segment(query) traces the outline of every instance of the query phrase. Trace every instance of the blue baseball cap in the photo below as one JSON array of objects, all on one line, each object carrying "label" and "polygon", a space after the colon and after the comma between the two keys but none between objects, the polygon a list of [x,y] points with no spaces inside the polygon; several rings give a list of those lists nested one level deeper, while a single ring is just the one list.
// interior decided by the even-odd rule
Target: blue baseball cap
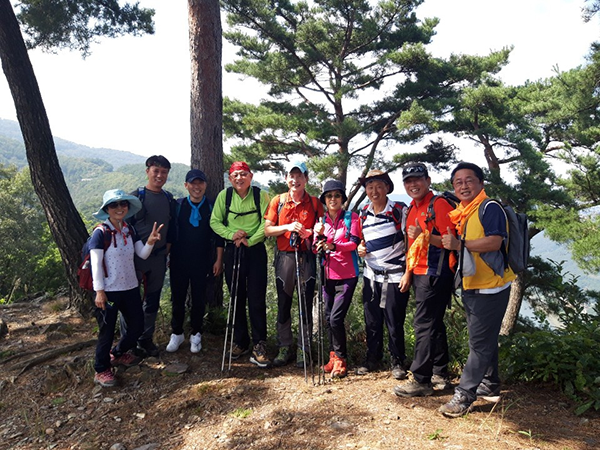
[{"label": "blue baseball cap", "polygon": [[287,165],[286,172],[288,175],[293,169],[297,168],[304,174],[308,174],[308,170],[306,165],[304,162],[298,161],[293,161]]}]

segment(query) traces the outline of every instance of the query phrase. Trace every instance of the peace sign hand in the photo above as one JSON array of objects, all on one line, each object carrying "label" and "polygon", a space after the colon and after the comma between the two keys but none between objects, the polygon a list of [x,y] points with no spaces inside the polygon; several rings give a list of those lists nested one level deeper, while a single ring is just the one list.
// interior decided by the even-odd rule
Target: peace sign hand
[{"label": "peace sign hand", "polygon": [[161,224],[157,229],[157,224],[158,223],[154,222],[152,231],[147,240],[148,245],[153,245],[161,239],[161,235],[160,232],[164,225],[165,224]]}]

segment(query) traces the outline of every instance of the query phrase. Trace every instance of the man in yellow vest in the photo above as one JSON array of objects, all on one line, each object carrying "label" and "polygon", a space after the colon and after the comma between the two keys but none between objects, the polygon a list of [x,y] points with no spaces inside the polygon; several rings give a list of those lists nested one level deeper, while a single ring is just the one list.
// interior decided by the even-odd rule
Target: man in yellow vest
[{"label": "man in yellow vest", "polygon": [[[446,249],[459,251],[462,268],[462,300],[467,316],[467,327],[469,335],[469,355],[459,383],[450,402],[440,407],[439,412],[448,417],[459,417],[469,412],[474,401],[479,397],[497,402],[500,392],[500,381],[498,371],[498,337],[505,312],[508,304],[511,282],[515,279],[515,275],[506,262],[506,246],[509,231],[505,213],[497,202],[488,202],[482,215],[479,210],[482,203],[487,197],[484,188],[484,171],[477,165],[466,162],[460,162],[451,173],[451,181],[460,203],[456,210],[449,213],[450,220],[455,225],[458,238],[449,232],[442,237],[442,244]],[[465,254],[470,254],[474,263],[474,270],[468,271],[465,262]]]}]

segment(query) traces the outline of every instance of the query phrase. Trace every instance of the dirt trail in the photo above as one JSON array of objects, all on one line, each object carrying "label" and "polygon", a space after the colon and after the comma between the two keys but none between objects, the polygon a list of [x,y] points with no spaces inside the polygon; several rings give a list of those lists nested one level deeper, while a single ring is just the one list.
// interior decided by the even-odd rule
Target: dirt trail
[{"label": "dirt trail", "polygon": [[[585,449],[600,448],[600,415],[595,412],[579,418],[573,414],[573,404],[551,386],[507,385],[500,403],[492,404],[478,401],[472,413],[461,419],[447,419],[437,413],[437,408],[451,398],[452,391],[439,392],[430,398],[399,399],[392,392],[395,382],[386,371],[361,377],[351,374],[345,379],[320,386],[305,383],[302,371],[292,366],[267,370],[258,369],[246,360],[234,364],[231,373],[224,377],[221,371],[222,336],[203,335],[203,349],[199,355],[191,355],[187,340],[176,354],[161,353],[161,358],[145,360],[140,366],[118,372],[119,387],[104,389],[93,385],[93,345],[58,356],[34,366],[20,374],[26,362],[51,350],[94,339],[95,322],[85,321],[63,307],[63,301],[0,308],[0,314],[8,323],[10,334],[0,341],[0,449],[107,449],[120,442],[120,449],[357,449]],[[187,366],[186,372],[178,375],[178,363]]]}]

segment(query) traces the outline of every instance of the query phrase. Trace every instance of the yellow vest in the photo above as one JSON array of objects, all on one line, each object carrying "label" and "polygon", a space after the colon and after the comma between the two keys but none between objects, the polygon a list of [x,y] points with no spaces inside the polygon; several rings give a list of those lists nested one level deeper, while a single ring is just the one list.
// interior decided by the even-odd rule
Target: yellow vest
[{"label": "yellow vest", "polygon": [[[516,277],[511,268],[505,270],[503,277],[498,276],[493,270],[480,256],[479,252],[472,252],[476,266],[476,271],[473,276],[463,277],[463,289],[486,289],[500,287],[515,279]],[[479,208],[467,219],[466,234],[463,238],[468,241],[485,237],[484,229],[479,217]],[[507,224],[507,232],[508,230],[508,222]]]}]

